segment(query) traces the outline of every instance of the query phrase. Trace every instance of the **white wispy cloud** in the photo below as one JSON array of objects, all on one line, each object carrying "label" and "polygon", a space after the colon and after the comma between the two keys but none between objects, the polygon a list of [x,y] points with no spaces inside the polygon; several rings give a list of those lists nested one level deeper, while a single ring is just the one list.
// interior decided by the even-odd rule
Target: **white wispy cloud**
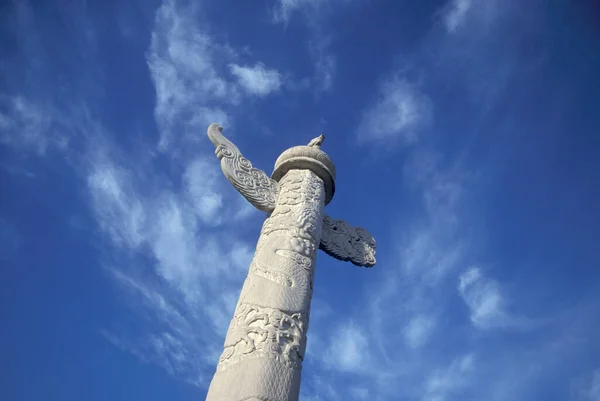
[{"label": "white wispy cloud", "polygon": [[412,317],[404,329],[403,332],[406,344],[411,348],[415,349],[425,345],[435,326],[435,319],[429,316],[421,315],[417,315]]},{"label": "white wispy cloud", "polygon": [[[96,155],[88,158],[87,178],[91,210],[101,230],[112,245],[111,260],[122,260],[122,264],[109,263],[107,267],[116,281],[131,295],[130,302],[144,315],[150,314],[157,325],[151,331],[131,332],[107,331],[121,347],[148,362],[155,363],[191,383],[205,385],[196,379],[212,369],[220,351],[219,341],[214,341],[224,334],[230,319],[242,279],[252,256],[251,246],[236,236],[232,228],[227,229],[220,214],[235,215],[236,202],[223,198],[216,183],[217,178],[218,160],[214,159],[214,168],[204,159],[191,159],[182,173],[180,189],[162,177],[148,173],[146,162],[143,169],[120,157],[117,148],[111,151],[95,146]],[[218,231],[211,231],[215,225],[220,226]]]},{"label": "white wispy cloud", "polygon": [[369,389],[365,387],[351,387],[349,390],[350,393],[355,400],[368,400],[369,398]]},{"label": "white wispy cloud", "polygon": [[173,294],[167,293],[158,280],[152,280],[150,275],[144,279],[131,270],[127,271],[120,267],[107,270],[127,296],[128,305],[133,313],[143,317],[152,323],[151,327],[134,333],[131,328],[115,327],[110,330],[102,329],[101,334],[114,345],[144,362],[154,364],[164,369],[170,374],[196,385],[204,385],[210,377],[210,371],[206,369],[207,365],[214,364],[218,357],[219,350],[210,340],[210,331],[205,337],[197,335],[197,331],[206,327],[196,314],[189,314],[184,304],[177,302]]},{"label": "white wispy cloud", "polygon": [[595,369],[592,373],[591,377],[587,386],[583,394],[585,401],[600,401],[600,369]]},{"label": "white wispy cloud", "polygon": [[317,375],[313,375],[309,380],[303,379],[302,382],[300,395],[300,399],[310,401],[334,401],[340,399],[340,393],[333,382]]},{"label": "white wispy cloud", "polygon": [[[154,178],[114,160],[97,158],[90,165],[88,178],[91,206],[99,225],[116,246],[133,251],[150,251],[157,261],[157,273],[177,288],[190,300],[196,300],[203,296],[197,286],[201,277],[215,277],[218,271],[208,267],[216,263],[227,277],[240,272],[236,266],[251,255],[243,245],[244,253],[227,251],[219,244],[216,233],[208,235],[208,228],[225,222],[218,215],[225,214],[234,217],[236,204],[233,200],[224,200],[218,191],[222,188],[216,185],[216,169],[203,160],[193,159],[184,171],[182,179],[186,184],[180,191],[164,188],[165,181],[154,182]],[[199,171],[198,167],[204,167],[206,171]],[[215,262],[223,257],[223,263]]]},{"label": "white wispy cloud", "polygon": [[193,114],[186,126],[185,131],[191,139],[198,137],[198,134],[204,131],[203,127],[206,128],[212,123],[216,122],[225,127],[232,127],[234,118],[224,110],[218,107],[200,106]]},{"label": "white wispy cloud", "polygon": [[468,354],[452,361],[450,365],[444,369],[438,369],[431,373],[426,382],[425,389],[425,393],[421,399],[424,401],[443,401],[455,391],[466,385],[469,381],[468,375],[473,370],[475,361],[473,354]]},{"label": "white wispy cloud", "polygon": [[404,273],[420,285],[428,285],[435,286],[448,276],[451,271],[457,268],[464,254],[464,238],[451,239],[451,233],[456,228],[431,220],[431,217],[415,225],[412,229],[407,228],[406,239],[399,244],[401,262]]},{"label": "white wispy cloud", "polygon": [[569,401],[600,401],[600,368],[597,368],[571,380],[570,396]]},{"label": "white wispy cloud", "polygon": [[227,113],[218,104],[236,103],[239,98],[237,88],[229,83],[220,70],[217,61],[221,59],[227,60],[232,58],[231,49],[218,43],[208,34],[200,29],[197,23],[197,11],[194,5],[182,6],[174,0],[165,0],[156,12],[154,29],[152,33],[151,45],[147,55],[148,64],[155,87],[156,95],[155,117],[161,132],[159,147],[165,149],[173,139],[175,129],[187,124],[189,129],[200,129],[205,127],[188,126],[196,122],[205,123],[205,119],[198,117],[198,109],[222,116]]},{"label": "white wispy cloud", "polygon": [[[171,142],[180,140],[176,136],[176,132],[183,132],[183,138],[195,137],[212,122],[218,122],[224,126],[231,125],[234,119],[229,111],[230,106],[238,104],[244,94],[248,94],[262,97],[279,90],[283,83],[282,74],[274,69],[270,69],[259,62],[250,67],[237,64],[238,52],[225,43],[220,43],[200,25],[200,14],[198,10],[201,5],[173,0],[165,0],[155,13],[155,23],[150,47],[147,53],[147,60],[156,93],[155,118],[160,131],[159,149],[166,150]],[[233,76],[228,76],[228,70]]]},{"label": "white wispy cloud", "polygon": [[390,79],[386,79],[381,83],[376,100],[363,113],[357,132],[357,136],[360,142],[398,142],[406,144],[413,144],[417,142],[422,130],[432,120],[432,104],[428,96],[422,93],[417,86],[398,76],[394,76]]},{"label": "white wispy cloud", "polygon": [[335,9],[344,6],[349,1],[343,1],[332,3],[322,0],[277,0],[272,12],[273,22],[287,27],[291,19],[294,14],[299,14],[303,17],[309,36],[307,43],[308,52],[313,62],[314,70],[314,74],[311,79],[313,88],[316,94],[327,92],[332,90],[337,68],[337,60],[335,54],[332,49],[332,33],[326,29],[328,19]]},{"label": "white wispy cloud", "polygon": [[469,308],[470,312],[470,319],[476,327],[483,329],[487,329],[503,325],[507,317],[504,308],[504,300],[499,288],[499,284],[494,280],[486,279],[478,268],[471,268],[460,275],[458,289],[463,299]]},{"label": "white wispy cloud", "polygon": [[0,111],[0,141],[12,147],[27,151],[32,151],[41,156],[45,154],[49,148],[57,150],[64,150],[68,143],[70,130],[62,124],[62,120],[57,117],[58,112],[51,105],[32,101],[22,96],[5,96],[0,96],[0,103],[6,111]]},{"label": "white wispy cloud", "polygon": [[277,0],[275,5],[273,8],[273,18],[275,22],[287,25],[294,12],[313,12],[317,11],[324,1],[322,0]]},{"label": "white wispy cloud", "polygon": [[189,163],[186,169],[183,177],[188,200],[193,206],[197,216],[201,219],[203,223],[210,225],[215,224],[220,224],[222,220],[223,197],[219,190],[222,186],[218,184],[223,177],[216,161],[199,158]]},{"label": "white wispy cloud", "polygon": [[415,148],[403,168],[403,178],[407,189],[412,191],[419,198],[424,207],[424,217],[419,221],[415,222],[412,229],[407,228],[408,232],[404,239],[400,244],[400,256],[403,269],[406,274],[421,284],[436,285],[460,265],[468,239],[460,232],[461,206],[464,201],[464,188],[470,177],[462,168],[458,167],[441,168],[441,154],[421,148]]},{"label": "white wispy cloud", "polygon": [[441,17],[446,33],[459,36],[470,41],[477,41],[490,39],[486,37],[491,31],[502,16],[517,10],[514,3],[507,2],[496,0],[449,0],[439,11],[438,15]]},{"label": "white wispy cloud", "polygon": [[230,64],[231,73],[237,78],[238,82],[248,93],[262,97],[274,92],[279,91],[282,85],[282,76],[277,70],[271,69],[267,69],[263,64],[257,64],[254,66],[241,66],[237,64]]},{"label": "white wispy cloud", "polygon": [[455,32],[464,21],[468,12],[472,5],[472,0],[452,0],[447,6],[445,11],[443,14],[443,18],[446,28],[448,32]]},{"label": "white wispy cloud", "polygon": [[352,323],[346,323],[341,325],[334,332],[334,337],[329,343],[329,348],[325,351],[324,362],[333,366],[340,371],[351,372],[355,372],[361,370],[366,359],[367,347],[367,339],[361,328]]},{"label": "white wispy cloud", "polygon": [[335,75],[337,67],[337,61],[335,56],[331,50],[331,40],[325,33],[315,34],[316,38],[309,42],[309,50],[313,60],[315,73],[314,80],[314,85],[317,92],[326,92],[331,90],[335,79]]},{"label": "white wispy cloud", "polygon": [[[462,92],[466,98],[479,105],[474,110],[480,115],[489,113],[504,93],[511,88],[511,81],[517,77],[537,73],[531,64],[524,65],[524,58],[518,51],[522,39],[531,35],[536,35],[534,27],[541,23],[541,12],[527,13],[517,3],[495,0],[449,0],[437,13],[442,29],[433,29],[422,51],[423,60],[429,63],[428,73]],[[473,115],[471,120],[483,123],[477,115]],[[490,132],[489,128],[478,127],[479,132]],[[538,54],[539,60],[544,60],[541,49]],[[533,52],[526,58],[531,60],[537,52]]]},{"label": "white wispy cloud", "polygon": [[94,211],[96,218],[101,227],[116,245],[131,248],[136,248],[144,242],[144,232],[146,221],[146,212],[140,200],[135,194],[134,183],[128,172],[109,163],[94,166],[87,179]]},{"label": "white wispy cloud", "polygon": [[528,330],[533,328],[542,323],[542,320],[538,320],[512,314],[508,310],[508,302],[502,292],[498,281],[486,277],[480,268],[472,267],[463,272],[459,278],[458,291],[469,309],[471,322],[479,329],[486,330],[498,328],[503,329]]}]

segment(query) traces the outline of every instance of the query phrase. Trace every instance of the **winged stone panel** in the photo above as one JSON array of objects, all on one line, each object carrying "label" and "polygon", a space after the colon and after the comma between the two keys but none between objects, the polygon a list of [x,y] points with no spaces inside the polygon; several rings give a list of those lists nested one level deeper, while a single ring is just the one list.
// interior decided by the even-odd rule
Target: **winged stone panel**
[{"label": "winged stone panel", "polygon": [[323,222],[320,249],[335,258],[344,261],[349,261],[355,265],[367,267],[373,267],[376,262],[375,256],[376,252],[376,242],[372,235],[366,230],[360,227],[353,227],[343,220],[336,220],[326,215]]},{"label": "winged stone panel", "polygon": [[208,127],[208,137],[216,148],[215,153],[221,162],[221,167],[224,174],[231,184],[254,206],[258,209],[268,213],[274,210],[279,190],[279,186],[277,182],[273,180],[263,171],[253,167],[252,163],[242,155],[238,148],[222,134],[222,127],[214,123]]}]

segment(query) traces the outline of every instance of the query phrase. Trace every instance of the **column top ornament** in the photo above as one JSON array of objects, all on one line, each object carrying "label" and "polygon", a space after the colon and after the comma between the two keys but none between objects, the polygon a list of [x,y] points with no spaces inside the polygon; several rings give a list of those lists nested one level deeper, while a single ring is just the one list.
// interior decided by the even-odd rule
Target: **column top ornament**
[{"label": "column top ornament", "polygon": [[321,150],[320,145],[323,140],[324,136],[321,136],[312,140],[309,145],[292,147],[286,150],[277,158],[271,178],[277,182],[289,171],[295,169],[306,169],[311,171],[323,180],[325,189],[325,204],[327,205],[332,199],[335,192],[335,185],[336,171],[334,163],[331,159],[325,152]]},{"label": "column top ornament", "polygon": [[[272,213],[275,208],[280,189],[279,180],[289,171],[295,169],[309,169],[324,181],[325,204],[329,204],[335,191],[336,168],[330,157],[320,149],[325,135],[321,135],[310,141],[308,145],[290,148],[283,152],[276,161],[274,171],[271,178],[263,171],[254,167],[250,161],[242,155],[238,148],[221,133],[223,129],[219,124],[213,123],[208,128],[207,133],[210,140],[216,148],[215,153],[220,161],[222,170],[225,176],[233,186],[247,201],[258,209],[267,213]],[[360,227],[354,227],[344,221],[325,216],[323,221],[322,234],[319,248],[331,256],[344,261],[349,261],[358,266],[372,267],[375,263],[376,243],[372,235],[366,230]]]}]

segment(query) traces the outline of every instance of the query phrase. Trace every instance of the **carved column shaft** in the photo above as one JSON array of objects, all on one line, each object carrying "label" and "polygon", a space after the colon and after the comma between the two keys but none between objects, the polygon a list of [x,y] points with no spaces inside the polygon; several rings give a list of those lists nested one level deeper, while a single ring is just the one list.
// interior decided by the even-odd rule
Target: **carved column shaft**
[{"label": "carved column shaft", "polygon": [[325,199],[325,188],[322,179],[310,170],[291,169],[279,181],[279,193],[274,210],[264,222],[255,253],[224,343],[224,349],[208,392],[207,401],[238,401],[245,400],[278,401],[298,401],[302,366],[305,350],[316,255],[321,239]]},{"label": "carved column shaft", "polygon": [[242,155],[237,147],[222,135],[222,127],[212,123],[206,133],[214,145],[224,174],[232,185],[256,208],[270,214],[263,225],[255,254],[226,337],[224,348],[208,392],[207,401],[298,401],[302,362],[304,357],[317,248],[321,249],[331,256],[361,266],[372,267],[375,263],[375,240],[365,229],[351,226],[343,220],[336,220],[324,215],[324,208],[332,199],[335,192],[336,168],[330,157],[320,149],[324,136],[317,137],[306,146],[297,146],[287,149],[277,158],[271,178]]}]

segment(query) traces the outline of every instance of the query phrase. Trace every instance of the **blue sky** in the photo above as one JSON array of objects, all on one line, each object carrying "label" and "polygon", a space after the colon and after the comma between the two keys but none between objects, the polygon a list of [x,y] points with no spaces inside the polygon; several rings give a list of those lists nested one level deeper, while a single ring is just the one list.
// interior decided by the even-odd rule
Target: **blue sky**
[{"label": "blue sky", "polygon": [[271,0],[267,2],[159,0],[121,2],[64,0],[54,2],[14,1],[2,5],[0,31],[0,320],[1,398],[10,401],[203,400],[265,214],[253,209],[224,179],[205,128],[215,121],[255,165],[269,173],[280,152],[325,133],[324,150],[334,159],[338,172],[336,196],[326,213],[368,229],[378,241],[378,265],[368,270],[319,254],[301,396],[302,400],[545,400],[600,401],[600,207],[600,113],[600,31],[594,2],[491,0],[398,1],[326,0]]}]

